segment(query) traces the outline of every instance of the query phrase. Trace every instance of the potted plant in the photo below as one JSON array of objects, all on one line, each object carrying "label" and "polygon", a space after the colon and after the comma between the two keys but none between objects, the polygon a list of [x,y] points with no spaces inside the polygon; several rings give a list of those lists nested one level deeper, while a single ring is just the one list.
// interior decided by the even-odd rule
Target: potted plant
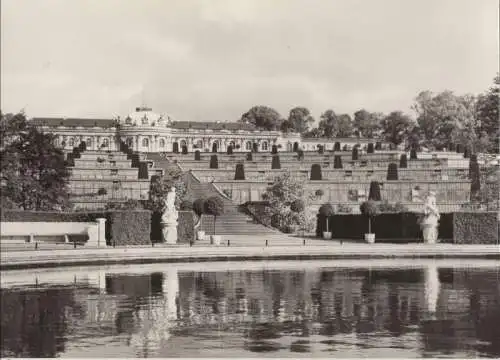
[{"label": "potted plant", "polygon": [[216,245],[220,245],[221,241],[221,236],[215,234],[215,228],[217,216],[223,215],[224,211],[224,203],[221,198],[217,197],[218,196],[214,196],[207,199],[205,203],[204,209],[206,214],[214,216],[214,233],[211,237],[211,244]]},{"label": "potted plant", "polygon": [[368,201],[363,202],[360,207],[361,212],[363,215],[368,217],[368,233],[365,233],[364,237],[366,242],[371,244],[375,242],[375,234],[371,232],[371,222],[373,218],[379,214],[379,208],[376,202],[372,200],[368,200]]},{"label": "potted plant", "polygon": [[334,215],[334,209],[332,205],[328,203],[324,203],[319,209],[319,213],[320,217],[324,217],[326,222],[326,226],[325,229],[322,234],[323,235],[323,239],[331,239],[332,237],[332,233],[329,228],[329,217],[333,215]]}]

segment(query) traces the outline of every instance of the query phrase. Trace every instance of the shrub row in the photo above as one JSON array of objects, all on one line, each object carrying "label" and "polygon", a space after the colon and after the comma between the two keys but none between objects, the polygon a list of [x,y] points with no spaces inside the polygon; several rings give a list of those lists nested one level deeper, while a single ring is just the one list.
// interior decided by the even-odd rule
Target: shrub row
[{"label": "shrub row", "polygon": [[189,243],[195,241],[195,235],[194,228],[195,222],[194,215],[192,211],[179,211],[178,216],[178,225],[177,227],[178,243]]}]

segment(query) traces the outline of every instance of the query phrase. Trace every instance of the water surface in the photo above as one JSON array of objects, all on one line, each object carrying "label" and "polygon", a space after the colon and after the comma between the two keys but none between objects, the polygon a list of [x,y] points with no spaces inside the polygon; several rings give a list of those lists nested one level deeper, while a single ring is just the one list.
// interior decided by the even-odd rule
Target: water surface
[{"label": "water surface", "polygon": [[64,268],[52,270],[2,271],[1,357],[325,357],[468,357],[500,357],[500,266],[494,262],[456,263],[434,261],[416,262],[407,261],[347,262],[340,261],[251,263],[242,264],[217,263],[135,266],[99,268]]}]

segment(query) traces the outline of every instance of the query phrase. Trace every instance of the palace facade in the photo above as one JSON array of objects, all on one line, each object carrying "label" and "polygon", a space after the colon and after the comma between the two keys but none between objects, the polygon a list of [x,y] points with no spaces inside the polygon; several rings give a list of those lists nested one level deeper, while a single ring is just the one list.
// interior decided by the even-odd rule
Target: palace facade
[{"label": "palace facade", "polygon": [[[134,112],[124,117],[103,119],[59,118],[33,118],[32,121],[44,131],[56,134],[56,144],[69,151],[84,141],[88,150],[107,150],[114,151],[119,150],[119,141],[124,141],[133,150],[143,153],[172,152],[176,150],[181,151],[185,145],[189,153],[198,150],[202,152],[226,152],[230,145],[235,152],[247,152],[253,150],[253,144],[257,143],[257,150],[261,152],[270,152],[272,145],[276,145],[281,151],[292,151],[298,147],[308,151],[315,151],[320,144],[327,150],[332,150],[335,142],[339,142],[342,147],[350,148],[358,143],[362,148],[375,139],[344,138],[340,139],[303,139],[299,133],[284,133],[280,131],[266,131],[257,129],[251,124],[235,122],[200,122],[176,121],[167,115],[154,112],[150,107],[137,107]],[[387,148],[389,144],[383,143],[381,148]]]}]

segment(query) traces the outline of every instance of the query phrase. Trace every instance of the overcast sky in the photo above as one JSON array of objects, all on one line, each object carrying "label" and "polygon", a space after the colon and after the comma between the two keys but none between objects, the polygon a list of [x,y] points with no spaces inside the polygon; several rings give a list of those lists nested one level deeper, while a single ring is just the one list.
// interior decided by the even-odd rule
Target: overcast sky
[{"label": "overcast sky", "polygon": [[409,110],[415,96],[422,90],[438,91],[448,89],[461,93],[480,93],[490,87],[498,69],[498,0],[164,0],[1,0],[1,103],[3,112],[13,112],[25,108],[28,116],[107,117],[125,115],[141,104],[142,99],[157,112],[167,113],[180,120],[235,121],[252,106],[260,104],[275,107],[284,117],[293,106],[306,106],[316,118],[326,109],[350,113],[362,108],[373,111]]}]

